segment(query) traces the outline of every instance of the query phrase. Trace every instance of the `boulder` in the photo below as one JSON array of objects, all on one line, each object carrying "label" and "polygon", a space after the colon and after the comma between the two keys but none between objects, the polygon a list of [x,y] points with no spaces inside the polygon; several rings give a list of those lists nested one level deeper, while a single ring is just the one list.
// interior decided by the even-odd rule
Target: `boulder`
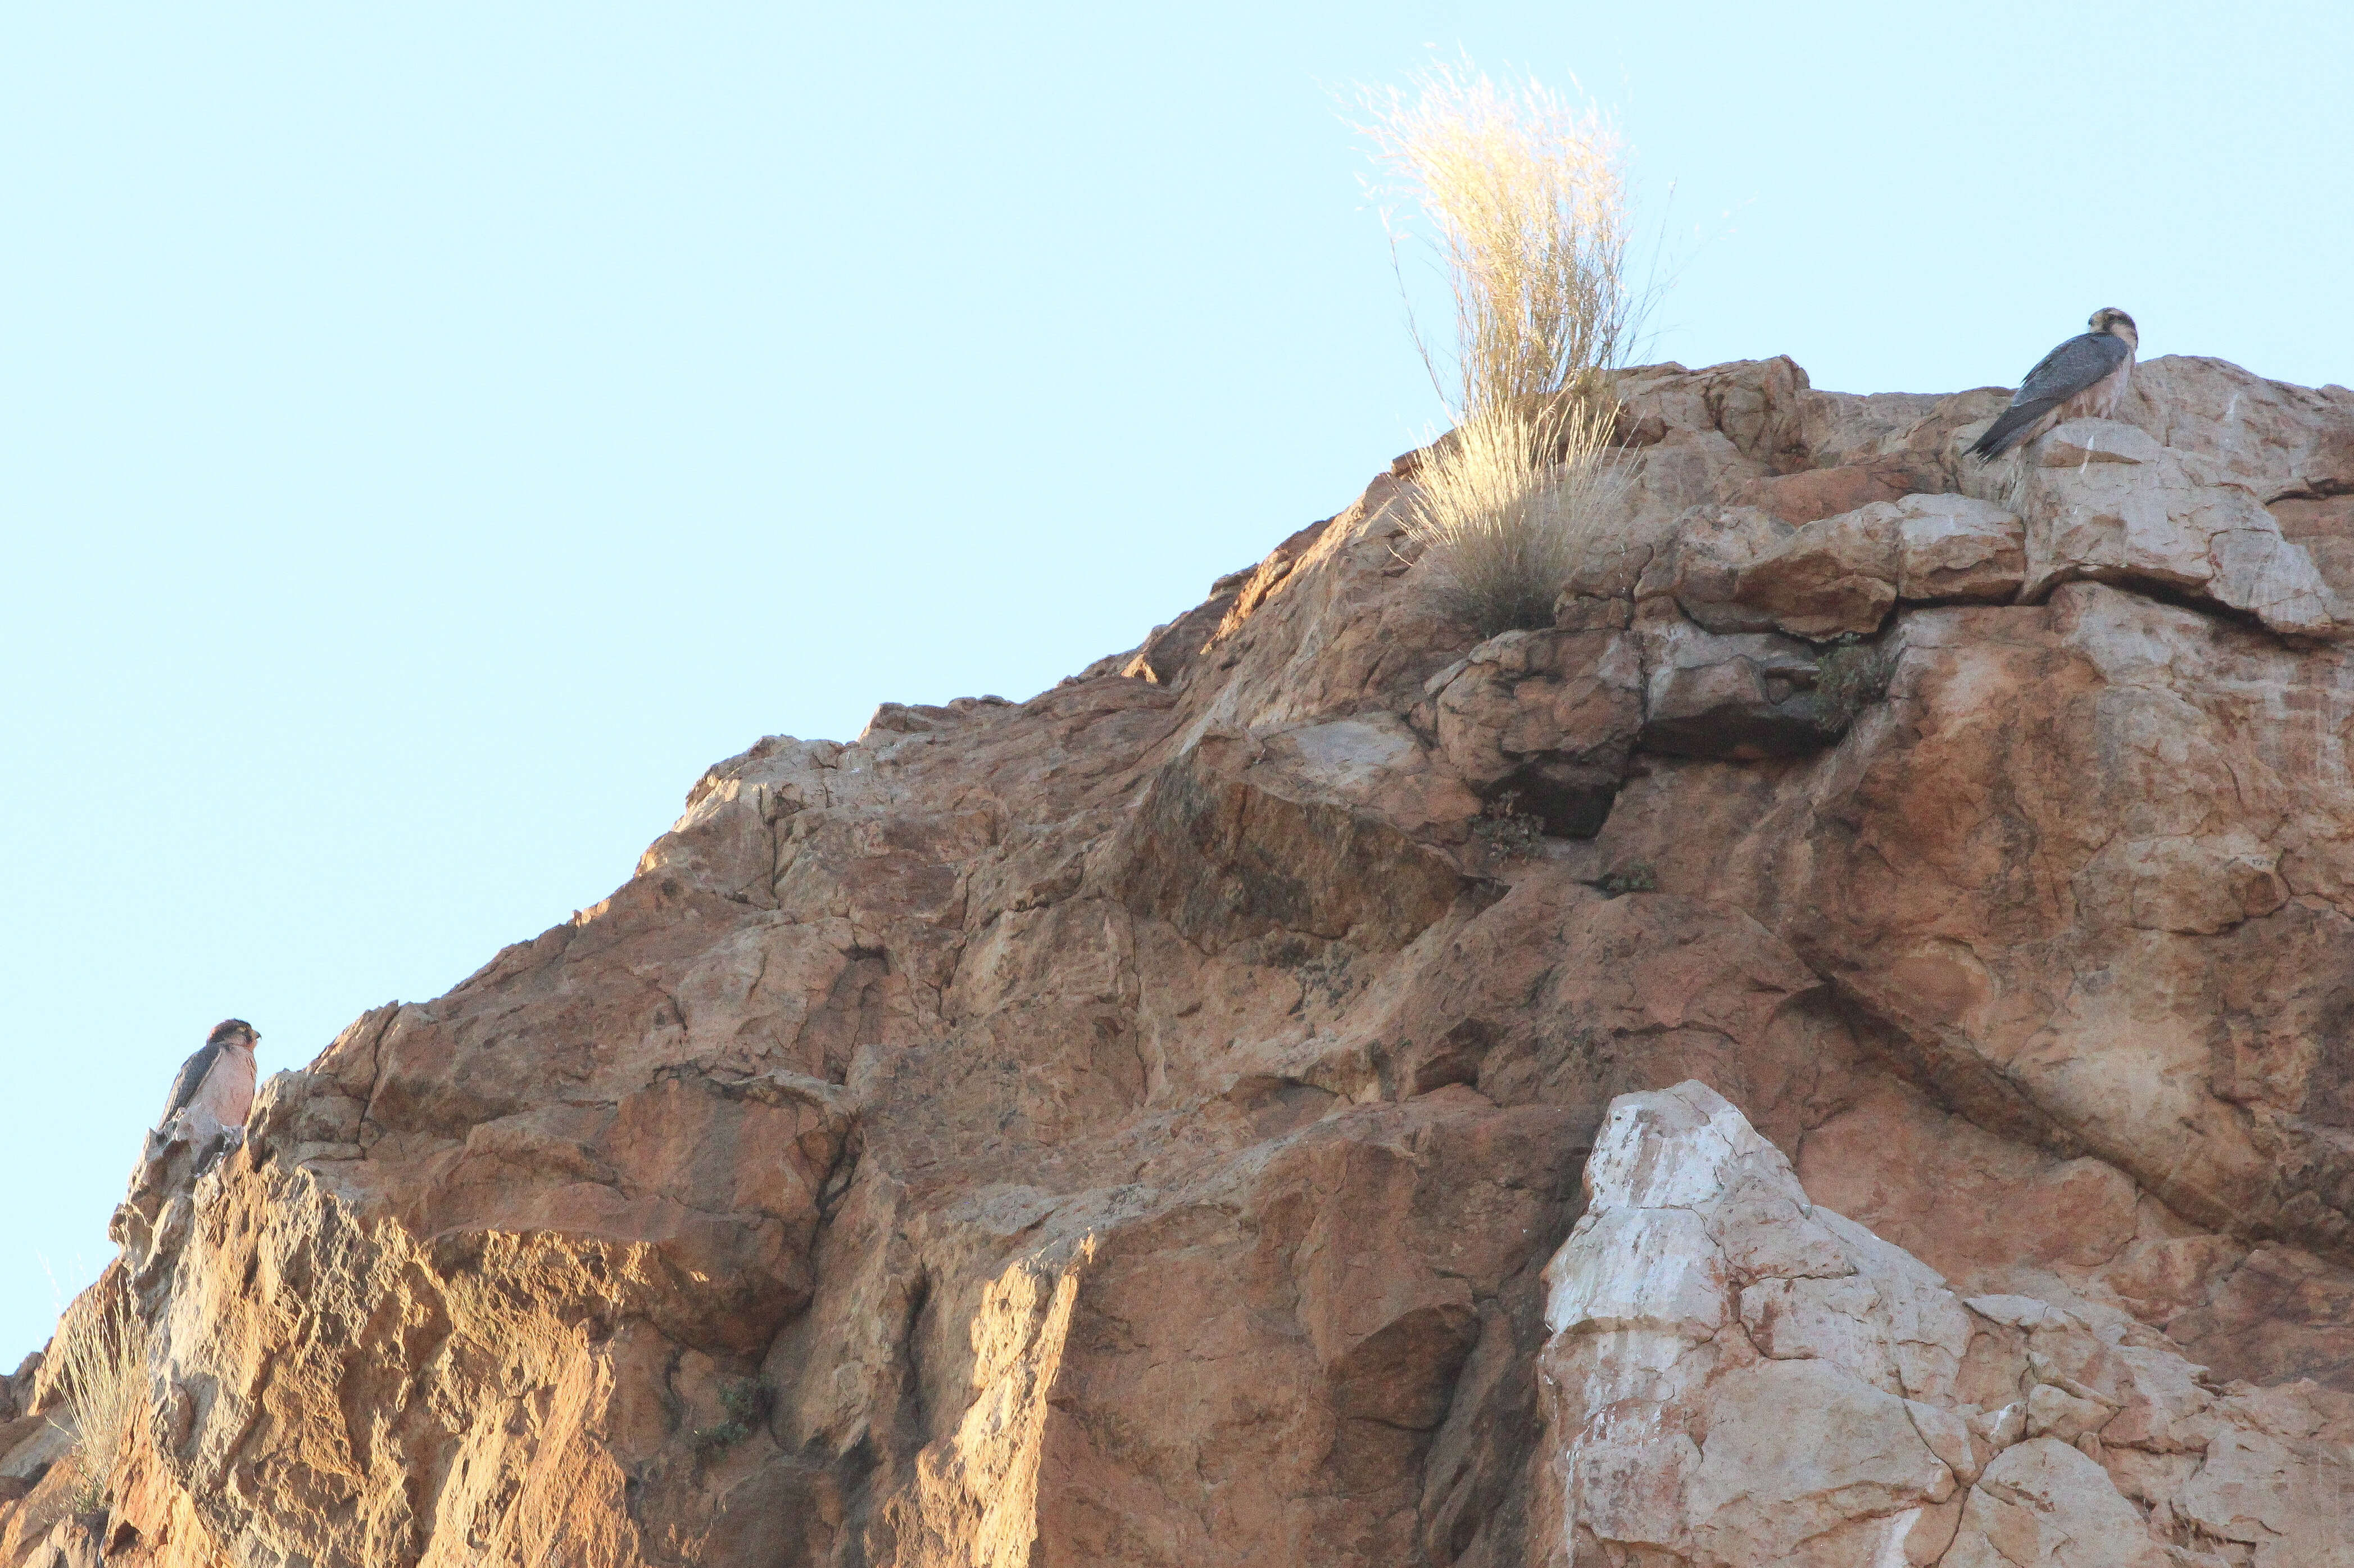
[{"label": "boulder", "polygon": [[1120,880],[1131,908],[1158,915],[1195,942],[1213,947],[1280,931],[1378,950],[1401,947],[1445,913],[1458,889],[1459,875],[1445,857],[1367,806],[1353,803],[1340,783],[1354,758],[1292,741],[1300,760],[1314,767],[1258,766],[1248,744],[1215,737],[1166,764],[1154,777],[1125,836]]},{"label": "boulder", "polygon": [[2087,579],[2147,586],[2244,615],[2281,635],[2317,640],[2339,636],[2338,600],[2302,546],[2286,538],[2256,492],[2230,476],[2229,468],[2200,454],[2165,447],[2137,427],[2108,420],[2079,419],[2062,425],[2027,450],[2026,465],[2011,487],[2027,526],[2024,598],[2040,600],[2061,582]]},{"label": "boulder", "polygon": [[2272,380],[2218,358],[2169,355],[2137,365],[2115,415],[2147,432],[2159,446],[2203,458],[2215,479],[2242,485],[2267,503],[2285,495],[2319,495],[2354,491],[2354,389],[2337,385],[2310,388]]},{"label": "boulder", "polygon": [[1985,502],[1953,494],[1916,494],[1867,505],[1808,524],[1752,558],[1735,576],[1732,598],[1766,614],[1778,630],[1818,641],[1877,633],[1896,602],[2004,602],[2016,596],[2024,578],[2023,528],[2018,518]]},{"label": "boulder", "polygon": [[25,1562],[24,1568],[104,1568],[107,1514],[100,1511],[75,1515],[59,1520],[44,1541]]},{"label": "boulder", "polygon": [[1775,551],[1794,531],[1756,507],[1703,505],[1681,514],[1630,589],[1635,600],[1671,599],[1682,615],[1708,631],[1723,633],[1771,630],[1776,624],[1770,612],[1741,602],[1736,594],[1741,575],[1753,562]]},{"label": "boulder", "polygon": [[1923,603],[2009,602],[2024,584],[2024,527],[2020,518],[1992,504],[1957,494],[1910,495],[1896,506],[1899,538],[1897,596],[1903,601]]},{"label": "boulder", "polygon": [[1736,577],[1733,598],[1765,613],[1776,628],[1792,635],[1821,641],[1843,635],[1867,635],[1876,632],[1895,603],[1900,572],[1901,535],[1894,504],[1882,502],[1808,524],[1744,567]]},{"label": "boulder", "polygon": [[1431,724],[1447,766],[1480,794],[1491,799],[1511,794],[1519,810],[1543,818],[1546,833],[1590,838],[1606,818],[1642,724],[1641,671],[1635,637],[1627,631],[1604,630],[1513,631],[1490,639],[1429,683]]},{"label": "boulder", "polygon": [[1821,748],[1843,732],[1846,718],[1824,702],[1818,686],[1822,669],[1816,651],[1802,641],[1772,633],[1717,633],[1680,619],[1649,620],[1639,628],[1646,677],[1640,749],[1666,755],[1743,759],[1800,755]]},{"label": "boulder", "polygon": [[1480,810],[1479,799],[1445,759],[1435,757],[1408,725],[1394,714],[1377,710],[1337,719],[1277,730],[1257,737],[1249,777],[1292,799],[1373,812],[1408,835],[1459,842],[1466,825]]},{"label": "boulder", "polygon": [[2156,1334],[2122,1314],[2013,1295],[1962,1299],[1923,1263],[1808,1197],[1787,1160],[1725,1099],[1697,1081],[1614,1100],[1586,1165],[1587,1210],[1546,1268],[1548,1339],[1541,1361],[1563,1568],[1618,1563],[1636,1553],[1698,1568],[1931,1563],[1988,1568],[2170,1568],[2254,1546],[2258,1562],[2328,1563],[2354,1560],[2339,1525],[2354,1513],[2354,1402],[2338,1401],[2319,1443],[2310,1393],[2281,1399],[2214,1383]]}]

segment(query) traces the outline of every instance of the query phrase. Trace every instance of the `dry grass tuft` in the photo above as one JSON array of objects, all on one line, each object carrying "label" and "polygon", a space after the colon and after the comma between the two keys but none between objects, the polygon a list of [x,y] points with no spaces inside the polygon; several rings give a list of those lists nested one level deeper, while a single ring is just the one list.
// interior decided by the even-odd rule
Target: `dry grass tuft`
[{"label": "dry grass tuft", "polygon": [[77,1485],[72,1506],[77,1513],[102,1508],[116,1464],[148,1410],[145,1368],[146,1331],[133,1309],[126,1290],[107,1291],[106,1306],[79,1304],[62,1317],[43,1372],[59,1386],[69,1417],[61,1425],[76,1438]]},{"label": "dry grass tuft", "polygon": [[1483,639],[1507,630],[1552,625],[1556,596],[1591,550],[1599,520],[1621,502],[1630,475],[1607,447],[1614,412],[1583,400],[1564,399],[1546,404],[1520,403],[1472,413],[1423,459],[1406,517],[1407,533],[1423,548],[1424,583],[1447,618],[1473,626]]},{"label": "dry grass tuft", "polygon": [[[1532,397],[1593,389],[1594,372],[1615,367],[1630,346],[1640,309],[1627,279],[1628,207],[1620,141],[1606,119],[1525,78],[1500,85],[1466,64],[1437,67],[1414,80],[1415,91],[1363,89],[1359,98],[1373,119],[1359,127],[1374,143],[1375,156],[1426,218],[1443,258],[1455,307],[1458,417]],[[1418,327],[1416,340],[1444,397],[1447,379]]]},{"label": "dry grass tuft", "polygon": [[[1607,442],[1617,411],[1606,377],[1630,348],[1640,303],[1627,284],[1628,218],[1619,141],[1606,121],[1526,79],[1500,85],[1468,67],[1441,67],[1418,79],[1414,95],[1394,89],[1363,93],[1377,158],[1413,194],[1443,257],[1455,304],[1457,430],[1424,459],[1406,523],[1426,562],[1425,579],[1448,615],[1488,634],[1551,624],[1555,596],[1591,548],[1600,515],[1623,498],[1627,475]],[[1415,340],[1443,396],[1448,391],[1438,362],[1417,326]]]}]

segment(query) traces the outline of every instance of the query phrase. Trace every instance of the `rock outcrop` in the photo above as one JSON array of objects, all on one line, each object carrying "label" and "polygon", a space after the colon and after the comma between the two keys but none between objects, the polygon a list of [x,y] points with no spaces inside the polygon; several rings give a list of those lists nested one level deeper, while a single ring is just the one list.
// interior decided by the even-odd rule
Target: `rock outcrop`
[{"label": "rock outcrop", "polygon": [[[1550,626],[1483,641],[1432,612],[1399,521],[1411,459],[1144,641],[1032,700],[884,707],[853,744],[770,738],[716,768],[611,898],[494,959],[442,999],[379,1008],[261,1093],[244,1142],[209,1168],[154,1150],[119,1221],[126,1255],[92,1296],[134,1308],[150,1409],[97,1524],[73,1523],[54,1378],[31,1366],[0,1401],[0,1564],[90,1538],[119,1565],[790,1564],[1527,1564],[1588,1546],[1611,1563],[2328,1563],[2354,1360],[2354,653],[2340,638],[2354,558],[2354,392],[2284,387],[2210,360],[2145,364],[2115,422],[2080,423],[1986,471],[1958,455],[2004,398],[1819,394],[1789,361],[1628,372],[1619,434],[1633,483]],[[1717,1183],[1667,1214],[1636,1146]]]},{"label": "rock outcrop", "polygon": [[1586,1169],[1587,1211],[1547,1270],[1549,1340],[1543,1354],[1551,1538],[1537,1560],[1575,1564],[1668,1561],[1719,1568],[1899,1563],[1965,1568],[2187,1568],[2193,1563],[2354,1564],[2354,1399],[2302,1383],[2274,1389],[2220,1383],[2158,1331],[2116,1308],[2001,1293],[1963,1299],[1922,1262],[1808,1197],[1787,1158],[1715,1092],[1693,1082],[1614,1101]]}]

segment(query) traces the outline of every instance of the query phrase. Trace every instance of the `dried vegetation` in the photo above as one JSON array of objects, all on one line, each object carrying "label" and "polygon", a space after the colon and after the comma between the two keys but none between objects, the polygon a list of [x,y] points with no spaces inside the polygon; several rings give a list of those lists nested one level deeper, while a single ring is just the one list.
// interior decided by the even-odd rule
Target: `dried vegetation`
[{"label": "dried vegetation", "polygon": [[1550,624],[1555,594],[1593,544],[1596,527],[1622,493],[1626,477],[1607,441],[1617,411],[1606,374],[1622,362],[1639,313],[1627,277],[1628,222],[1620,143],[1606,120],[1527,79],[1499,84],[1467,66],[1439,68],[1416,80],[1413,90],[1367,90],[1362,96],[1377,159],[1421,216],[1439,253],[1452,295],[1456,346],[1451,376],[1417,325],[1415,339],[1436,384],[1456,408],[1457,429],[1427,453],[1417,473],[1407,531],[1423,554],[1425,580],[1446,611],[1482,634]]},{"label": "dried vegetation", "polygon": [[71,1508],[78,1513],[102,1508],[116,1465],[147,1412],[144,1328],[133,1311],[126,1291],[101,1291],[101,1300],[86,1299],[63,1315],[50,1351],[47,1374],[54,1378],[62,1396],[67,1419],[58,1423],[76,1439],[73,1458],[77,1478]]}]

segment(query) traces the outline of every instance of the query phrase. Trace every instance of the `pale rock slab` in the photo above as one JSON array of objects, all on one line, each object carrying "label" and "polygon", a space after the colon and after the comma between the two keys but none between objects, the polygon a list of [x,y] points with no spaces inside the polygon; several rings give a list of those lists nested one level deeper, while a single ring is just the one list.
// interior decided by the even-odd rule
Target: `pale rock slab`
[{"label": "pale rock slab", "polygon": [[2007,1294],[1960,1300],[1930,1268],[1835,1213],[1809,1202],[1787,1161],[1724,1099],[1697,1081],[1613,1100],[1586,1170],[1588,1210],[1546,1268],[1548,1340],[1540,1361],[1558,1532],[1538,1560],[1569,1568],[1640,1562],[1659,1568],[1853,1568],[1940,1563],[1951,1568],[2182,1568],[2192,1563],[2341,1564],[2350,1561],[2342,1525],[2354,1516],[2354,1457],[2303,1386],[2265,1391],[2217,1387],[2161,1339],[2124,1314]]},{"label": "pale rock slab", "polygon": [[2024,525],[2018,517],[1998,506],[1960,494],[1909,495],[1894,506],[1899,537],[1897,595],[1901,600],[1921,603],[2008,602],[2017,595],[2024,580]]},{"label": "pale rock slab", "polygon": [[2085,579],[2146,585],[2207,600],[2250,616],[2277,633],[2312,640],[2340,635],[2339,603],[2305,548],[2287,538],[2259,494],[2202,454],[2164,447],[2139,428],[2108,420],[2079,419],[2062,425],[2035,445],[2009,487],[2027,524],[2027,567],[2021,598],[2039,601],[2061,582]]},{"label": "pale rock slab", "polygon": [[1456,838],[1479,808],[1479,798],[1433,756],[1406,724],[1392,713],[1374,711],[1321,723],[1295,726],[1261,736],[1252,774],[1297,799],[1372,810],[1407,832]]},{"label": "pale rock slab", "polygon": [[2137,365],[2117,416],[2145,429],[2163,447],[2197,454],[2210,461],[2221,478],[2244,485],[2268,503],[2288,494],[2321,494],[2354,489],[2354,389],[2337,385],[2313,388],[2271,380],[2224,360],[2204,356],[2168,355]]}]

